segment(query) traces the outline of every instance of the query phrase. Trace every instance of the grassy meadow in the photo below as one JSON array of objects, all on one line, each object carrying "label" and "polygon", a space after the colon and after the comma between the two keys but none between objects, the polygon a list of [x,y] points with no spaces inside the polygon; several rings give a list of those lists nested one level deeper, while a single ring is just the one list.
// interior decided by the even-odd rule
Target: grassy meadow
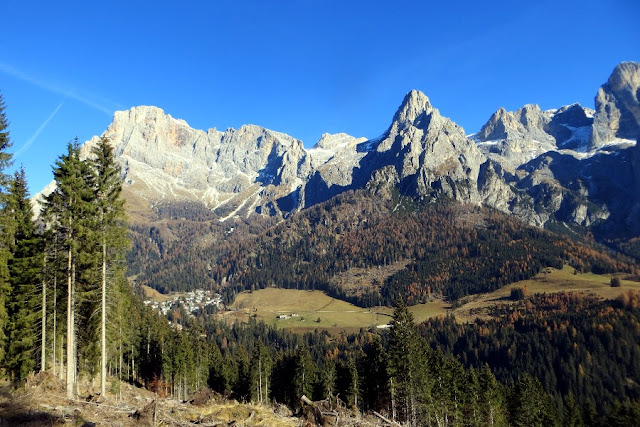
[{"label": "grassy meadow", "polygon": [[[335,333],[342,331],[350,332],[372,327],[388,324],[394,309],[386,307],[361,308],[347,302],[332,298],[320,291],[312,291],[269,288],[251,292],[244,292],[238,295],[229,310],[220,315],[228,320],[248,321],[249,317],[254,317],[268,324],[301,332],[317,329],[325,329]],[[628,280],[621,276],[621,288],[610,288],[611,275],[598,275],[590,273],[575,273],[573,268],[566,266],[562,270],[547,268],[534,278],[514,283],[490,293],[474,295],[463,298],[457,308],[452,308],[450,303],[440,300],[409,307],[417,323],[428,318],[453,313],[459,321],[471,321],[479,317],[487,317],[489,308],[496,304],[511,304],[510,295],[512,288],[526,288],[528,293],[582,292],[593,293],[605,299],[616,299],[621,293],[631,290],[640,291],[640,283]],[[289,317],[284,319],[277,318],[282,315]]]}]

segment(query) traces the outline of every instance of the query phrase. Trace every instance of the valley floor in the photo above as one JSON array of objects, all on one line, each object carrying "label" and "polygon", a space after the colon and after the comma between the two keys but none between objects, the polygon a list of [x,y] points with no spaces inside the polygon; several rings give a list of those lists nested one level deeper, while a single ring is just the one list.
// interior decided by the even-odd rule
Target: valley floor
[{"label": "valley floor", "polygon": [[[301,332],[311,331],[315,329],[325,329],[333,333],[346,332],[356,332],[362,328],[384,328],[391,319],[393,309],[388,307],[361,308],[354,305],[328,296],[320,291],[312,291],[272,288],[268,288],[250,292],[244,292],[238,295],[230,309],[219,314],[222,319],[247,321],[251,316],[268,324]],[[524,288],[529,294],[542,293],[571,292],[592,293],[604,299],[614,299],[629,290],[640,291],[640,282],[628,280],[621,276],[621,287],[613,288],[609,285],[612,275],[599,275],[591,273],[578,273],[568,266],[561,269],[547,268],[534,278],[514,283],[490,293],[474,295],[463,298],[455,306],[440,299],[430,302],[409,307],[417,324],[429,318],[451,314],[461,323],[489,317],[490,308],[496,305],[511,304],[510,293],[513,288]]]}]

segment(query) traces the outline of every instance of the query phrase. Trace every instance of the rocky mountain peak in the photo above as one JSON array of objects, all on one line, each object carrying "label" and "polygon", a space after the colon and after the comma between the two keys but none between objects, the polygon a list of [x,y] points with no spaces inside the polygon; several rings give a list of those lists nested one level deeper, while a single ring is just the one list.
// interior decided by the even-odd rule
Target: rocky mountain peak
[{"label": "rocky mountain peak", "polygon": [[590,149],[596,149],[608,142],[617,139],[634,140],[640,136],[640,63],[634,62],[624,62],[616,66],[607,82],[599,90],[595,98],[596,110],[590,144]]},{"label": "rocky mountain peak", "polygon": [[538,105],[528,104],[513,112],[509,112],[501,107],[491,116],[489,120],[475,136],[480,141],[487,141],[522,138],[531,136],[532,139],[545,140],[549,138],[544,133],[544,129],[548,124],[550,119],[547,115],[543,113]]},{"label": "rocky mountain peak", "polygon": [[570,105],[564,106],[557,110],[553,115],[552,121],[557,123],[574,127],[592,126],[594,110],[583,108],[578,102]]},{"label": "rocky mountain peak", "polygon": [[429,124],[425,120],[427,117],[434,113],[439,116],[438,110],[434,109],[428,98],[423,92],[416,90],[411,90],[405,97],[393,118],[393,122],[402,125],[399,127],[412,126],[423,129]]}]

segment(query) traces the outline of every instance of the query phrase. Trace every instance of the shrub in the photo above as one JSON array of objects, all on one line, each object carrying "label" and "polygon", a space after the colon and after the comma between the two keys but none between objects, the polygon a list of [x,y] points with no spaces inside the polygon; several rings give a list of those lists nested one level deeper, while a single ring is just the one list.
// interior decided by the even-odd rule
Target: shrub
[{"label": "shrub", "polygon": [[519,301],[524,299],[528,294],[526,287],[522,288],[517,287],[519,288],[512,288],[511,291],[510,298],[515,301]]}]

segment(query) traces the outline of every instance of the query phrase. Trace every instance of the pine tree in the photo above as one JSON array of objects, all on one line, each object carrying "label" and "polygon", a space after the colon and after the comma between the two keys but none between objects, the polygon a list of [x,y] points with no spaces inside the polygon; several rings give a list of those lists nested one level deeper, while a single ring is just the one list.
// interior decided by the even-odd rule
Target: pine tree
[{"label": "pine tree", "polygon": [[480,418],[483,425],[492,426],[502,426],[507,425],[507,412],[505,399],[502,385],[498,382],[486,363],[481,369],[478,380],[479,380],[480,395],[479,398]]},{"label": "pine tree", "polygon": [[57,160],[53,169],[56,188],[45,200],[44,216],[49,221],[53,221],[48,225],[53,228],[60,234],[66,256],[67,308],[66,343],[66,379],[67,397],[74,398],[77,378],[77,335],[76,330],[77,298],[76,294],[78,277],[82,271],[77,271],[83,267],[82,263],[87,262],[82,251],[86,246],[91,229],[90,219],[94,218],[92,210],[94,194],[92,190],[92,175],[87,163],[80,160],[79,155],[79,147],[77,141],[68,144],[67,153]]},{"label": "pine tree", "polygon": [[364,408],[378,411],[385,410],[389,410],[390,400],[389,385],[390,381],[388,373],[387,360],[386,353],[378,336],[365,350],[366,355],[363,361],[363,374],[361,375],[364,401]]},{"label": "pine tree", "polygon": [[417,334],[412,315],[402,301],[398,299],[391,326],[388,349],[388,362],[390,382],[390,391],[392,403],[392,415],[402,421],[409,421],[411,425],[417,425],[419,375],[421,374],[419,367],[419,349],[417,341]]},{"label": "pine tree", "polygon": [[516,426],[550,426],[557,425],[558,419],[551,397],[545,392],[543,387],[538,379],[528,374],[523,374],[518,380],[512,392],[510,404],[510,424]]},{"label": "pine tree", "polygon": [[35,368],[37,357],[37,325],[38,313],[37,309],[39,293],[38,289],[41,260],[40,241],[32,218],[33,214],[29,197],[24,169],[20,169],[16,174],[12,182],[6,207],[7,214],[14,225],[13,241],[11,247],[12,256],[8,262],[12,292],[9,303],[9,342],[6,358],[6,365],[14,382],[19,383]]},{"label": "pine tree", "polygon": [[124,225],[124,201],[120,196],[122,187],[119,175],[119,168],[115,160],[113,148],[106,137],[102,137],[92,151],[93,157],[92,164],[95,174],[95,196],[97,204],[98,238],[101,248],[101,305],[100,340],[101,366],[100,370],[101,386],[101,394],[105,394],[107,355],[106,321],[107,311],[107,292],[108,270],[111,275],[111,279],[115,280],[114,273],[123,270],[115,268],[117,263],[123,261],[127,244],[126,235],[126,229]]},{"label": "pine tree", "polygon": [[308,397],[313,395],[313,387],[316,380],[317,370],[308,348],[304,345],[300,345],[295,351],[293,355],[293,381],[292,388],[293,392],[291,405],[295,407],[299,407],[299,400],[304,394]]},{"label": "pine tree", "polygon": [[11,256],[9,245],[12,239],[13,232],[12,227],[8,220],[5,209],[7,198],[7,192],[9,181],[9,177],[5,171],[11,164],[11,154],[7,152],[12,144],[9,137],[9,133],[7,129],[9,124],[6,118],[5,106],[2,94],[0,94],[0,364],[2,364],[5,355],[6,339],[6,329],[8,325],[8,321],[7,302],[12,290],[9,281],[8,261]]},{"label": "pine tree", "polygon": [[268,402],[269,398],[269,393],[271,370],[273,362],[269,351],[264,345],[260,339],[254,347],[254,350],[251,358],[249,370],[250,392],[250,397],[251,401],[262,403]]}]

